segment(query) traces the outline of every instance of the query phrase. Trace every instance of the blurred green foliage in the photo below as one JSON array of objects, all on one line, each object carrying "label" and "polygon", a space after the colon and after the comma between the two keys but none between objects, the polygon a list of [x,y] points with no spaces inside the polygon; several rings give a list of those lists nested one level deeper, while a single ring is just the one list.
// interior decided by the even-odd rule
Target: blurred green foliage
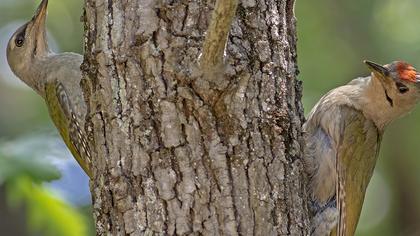
[{"label": "blurred green foliage", "polygon": [[55,167],[46,163],[38,158],[32,158],[15,156],[11,157],[0,151],[0,185],[4,185],[7,196],[7,202],[10,207],[15,208],[24,207],[26,214],[29,231],[36,233],[40,233],[46,236],[79,236],[88,235],[87,222],[83,215],[77,211],[74,207],[65,202],[59,197],[54,194],[50,189],[43,186],[41,182],[50,181],[56,179],[60,176]]},{"label": "blurred green foliage", "polygon": [[[37,134],[39,139],[43,139],[45,135],[51,136],[50,131],[54,129],[49,119],[47,110],[41,98],[15,78],[9,70],[5,56],[5,48],[8,40],[13,32],[27,20],[31,18],[39,2],[30,0],[0,0],[0,7],[0,144],[0,195],[5,195],[5,203],[10,207],[11,211],[0,210],[0,219],[19,221],[18,226],[27,225],[25,230],[16,230],[12,227],[7,227],[5,232],[0,223],[1,235],[15,235],[16,231],[20,235],[73,236],[94,235],[90,207],[79,208],[66,201],[46,183],[59,178],[59,173],[56,167],[46,161],[45,154],[56,156],[62,155],[66,152],[53,152],[50,146],[46,145],[36,147],[37,143],[20,138]],[[57,51],[65,51],[82,52],[83,28],[80,18],[82,12],[83,0],[73,0],[71,1],[50,1],[47,24],[50,44]],[[5,211],[10,214],[10,219],[4,215]],[[1,141],[18,140],[11,143]],[[54,136],[58,137],[55,131]]]},{"label": "blurred green foliage", "polygon": [[[352,0],[319,0],[315,1],[297,0],[295,10],[298,22],[298,60],[300,72],[299,79],[304,81],[304,105],[306,114],[324,93],[333,88],[346,83],[355,77],[368,75],[368,70],[361,61],[368,59],[384,64],[399,59],[404,59],[420,69],[420,30],[418,26],[420,15],[416,13],[420,7],[420,0]],[[412,114],[392,124],[385,133],[378,165],[368,191],[357,236],[369,236],[420,235],[420,227],[417,222],[420,217],[420,160],[419,156],[420,108],[417,108]],[[88,208],[83,210],[87,216],[81,217],[73,208],[62,201],[41,184],[41,181],[57,178],[57,172],[44,162],[39,163],[26,155],[16,155],[10,156],[0,155],[0,183],[6,183],[9,194],[8,201],[25,205],[31,228],[55,235],[62,235],[59,230],[68,230],[70,225],[76,233],[93,235]],[[53,130],[47,111],[40,97],[28,89],[9,73],[5,73],[8,67],[4,56],[4,49],[11,34],[23,21],[30,19],[39,1],[25,0],[0,0],[0,140],[12,140],[25,135],[42,132],[38,127],[48,127]],[[80,20],[83,4],[83,0],[68,0],[66,1],[50,1],[47,24],[49,29],[50,41],[56,50],[65,51],[82,52],[83,34],[83,26]]]},{"label": "blurred green foliage", "polygon": [[9,202],[12,206],[19,206],[20,204],[24,204],[30,229],[36,232],[42,232],[42,235],[51,236],[61,235],[64,236],[80,236],[87,235],[87,228],[84,217],[70,205],[62,200],[47,189],[41,185],[34,183],[33,179],[25,175],[21,175],[10,180],[13,180],[6,183],[6,188],[8,196]]},{"label": "blurred green foliage", "polygon": [[26,176],[38,184],[43,181],[50,181],[61,177],[55,167],[49,164],[42,160],[32,158],[16,156],[12,157],[6,155],[0,151],[0,184],[7,184],[8,182],[12,182],[22,176]]}]

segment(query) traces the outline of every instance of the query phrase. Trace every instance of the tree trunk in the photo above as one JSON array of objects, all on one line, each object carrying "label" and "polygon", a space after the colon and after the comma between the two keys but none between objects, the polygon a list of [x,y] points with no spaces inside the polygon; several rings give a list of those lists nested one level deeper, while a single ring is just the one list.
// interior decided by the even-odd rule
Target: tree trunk
[{"label": "tree trunk", "polygon": [[89,109],[86,128],[94,152],[94,178],[91,183],[97,235],[307,235],[309,224],[303,170],[301,158],[303,113],[301,103],[301,85],[297,80],[295,20],[293,10],[294,0],[244,0],[238,4],[233,0],[202,1],[104,0],[86,0],[85,17],[86,34],[83,89]]}]

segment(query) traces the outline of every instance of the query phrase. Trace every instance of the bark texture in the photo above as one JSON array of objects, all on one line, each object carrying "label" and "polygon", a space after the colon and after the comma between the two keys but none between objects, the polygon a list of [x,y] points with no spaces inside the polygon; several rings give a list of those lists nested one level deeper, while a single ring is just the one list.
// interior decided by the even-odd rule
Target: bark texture
[{"label": "bark texture", "polygon": [[[307,235],[309,224],[301,159],[302,145],[301,129],[303,114],[301,103],[301,86],[297,79],[295,20],[293,10],[294,0],[244,0],[238,3],[222,0],[215,1],[191,0],[172,1],[134,0],[86,0],[85,18],[86,33],[83,89],[89,108],[86,128],[94,152],[94,178],[91,184],[97,235]],[[218,40],[206,40],[206,35],[224,35],[223,24],[230,23],[229,17],[220,21],[222,25],[210,26],[216,17],[225,15],[212,12],[216,6],[222,12],[236,9],[228,38]],[[227,42],[226,51],[220,50],[220,42]],[[218,32],[208,32],[212,28]]]}]

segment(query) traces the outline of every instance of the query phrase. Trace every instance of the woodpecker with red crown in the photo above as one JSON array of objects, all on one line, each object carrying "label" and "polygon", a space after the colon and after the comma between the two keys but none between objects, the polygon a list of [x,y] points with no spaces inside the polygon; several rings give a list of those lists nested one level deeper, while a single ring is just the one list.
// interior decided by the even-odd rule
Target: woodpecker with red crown
[{"label": "woodpecker with red crown", "polygon": [[353,80],[347,84],[334,89],[325,94],[311,111],[306,122],[303,126],[306,144],[304,152],[304,159],[305,169],[309,177],[310,210],[313,216],[311,235],[316,236],[332,235],[345,236],[354,235],[362,207],[366,191],[374,169],[378,155],[382,136],[387,125],[398,118],[408,114],[420,100],[420,76],[414,67],[404,61],[396,61],[383,66],[373,62],[364,61],[372,72],[370,76]]}]

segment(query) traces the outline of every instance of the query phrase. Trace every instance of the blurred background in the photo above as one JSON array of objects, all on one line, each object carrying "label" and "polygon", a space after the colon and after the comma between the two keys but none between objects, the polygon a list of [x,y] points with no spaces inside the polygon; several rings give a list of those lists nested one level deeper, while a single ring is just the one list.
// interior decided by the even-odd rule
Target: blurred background
[{"label": "blurred background", "polygon": [[[27,0],[0,0],[0,225],[0,232],[5,235],[94,235],[87,178],[71,157],[52,125],[45,106],[41,98],[19,81],[9,69],[5,55],[5,49],[9,38],[16,29],[32,16],[39,1]],[[397,59],[405,60],[420,68],[420,29],[417,25],[420,21],[420,0],[352,0],[325,0],[311,1],[297,0],[295,11],[298,19],[298,58],[300,73],[299,77],[304,83],[304,91],[303,102],[307,113],[323,94],[333,88],[343,84],[359,76],[365,76],[369,73],[362,61],[366,59],[385,64]],[[357,235],[362,236],[420,235],[420,161],[420,121],[420,108],[417,108],[412,114],[396,122],[389,127],[384,137],[377,167],[369,188]],[[69,51],[82,53],[83,37],[83,26],[81,20],[83,0],[50,1],[47,21],[50,45],[56,52]]]},{"label": "blurred background", "polygon": [[[9,39],[15,30],[32,17],[39,2],[32,0],[0,0],[0,235],[33,236],[81,236],[94,235],[93,221],[90,206],[91,202],[88,179],[74,160],[59,136],[48,116],[48,111],[42,99],[13,75],[8,66],[6,58],[6,47]],[[66,1],[50,1],[47,24],[50,47],[56,52],[69,51],[82,53],[83,41],[83,24],[79,21],[82,14],[83,0],[70,0]]]}]

